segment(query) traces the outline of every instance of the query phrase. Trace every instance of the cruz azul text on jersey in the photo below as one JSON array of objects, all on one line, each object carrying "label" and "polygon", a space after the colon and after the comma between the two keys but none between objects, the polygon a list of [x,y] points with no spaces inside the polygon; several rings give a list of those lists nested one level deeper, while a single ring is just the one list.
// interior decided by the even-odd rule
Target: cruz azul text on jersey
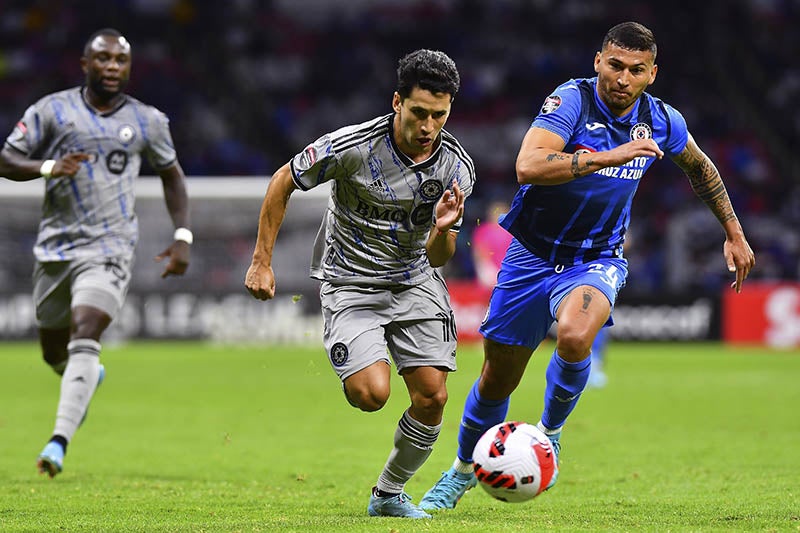
[{"label": "cruz azul text on jersey", "polygon": [[615,167],[607,167],[594,172],[598,174],[613,178],[636,180],[641,179],[647,167],[648,158],[644,157],[637,157],[626,165]]}]

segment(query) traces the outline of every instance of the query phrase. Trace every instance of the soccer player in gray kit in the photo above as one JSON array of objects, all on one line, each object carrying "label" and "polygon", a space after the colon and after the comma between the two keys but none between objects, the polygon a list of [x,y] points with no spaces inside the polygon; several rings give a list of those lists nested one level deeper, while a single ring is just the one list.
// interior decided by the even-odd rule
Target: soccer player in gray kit
[{"label": "soccer player in gray kit", "polygon": [[162,179],[167,207],[175,228],[173,241],[156,259],[169,258],[162,276],[182,275],[188,267],[192,234],[189,228],[189,213],[185,177],[176,157],[166,115],[124,93],[131,69],[131,44],[116,30],[108,28],[97,31],[86,41],[80,61],[85,77],[85,85],[46,95],[27,109],[0,150],[0,176],[19,182],[44,177],[45,191],[42,216],[34,252],[36,260],[33,278],[33,293],[43,359],[61,376],[61,389],[53,434],[36,461],[39,471],[53,477],[61,471],[67,447],[84,418],[94,392],[105,376],[105,367],[100,364],[101,336],[122,307],[129,285],[138,229],[137,217],[134,212],[135,188],[143,154]]},{"label": "soccer player in gray kit", "polygon": [[371,494],[368,515],[419,518],[431,517],[411,502],[403,487],[427,459],[440,432],[443,409],[447,399],[446,376],[456,368],[456,332],[447,288],[438,268],[453,256],[466,198],[471,193],[475,179],[473,162],[455,138],[443,129],[460,82],[453,60],[440,51],[418,50],[399,60],[397,89],[392,98],[392,113],[321,136],[273,174],[261,210],[256,246],[244,284],[253,296],[266,301],[275,295],[275,281],[271,263],[274,243],[293,190],[307,190],[329,180],[332,184],[330,199],[314,248],[310,275],[320,281],[325,348],[332,366],[342,382],[345,396],[353,406],[368,412],[380,410],[390,397],[390,355],[408,388],[411,404],[401,417],[394,435],[394,446]]}]

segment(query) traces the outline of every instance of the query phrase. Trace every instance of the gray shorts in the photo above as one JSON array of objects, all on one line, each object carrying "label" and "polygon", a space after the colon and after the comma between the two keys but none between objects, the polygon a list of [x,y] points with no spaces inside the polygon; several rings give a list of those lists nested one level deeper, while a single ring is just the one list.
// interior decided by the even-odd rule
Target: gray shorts
[{"label": "gray shorts", "polygon": [[33,295],[39,328],[56,329],[70,327],[71,309],[77,306],[90,306],[101,310],[114,319],[123,305],[128,289],[131,277],[131,260],[127,258],[111,258],[101,257],[60,262],[36,262],[33,275]]},{"label": "gray shorts", "polygon": [[452,372],[456,369],[456,327],[445,282],[436,271],[429,280],[415,287],[396,289],[347,285],[339,286],[323,281],[320,292],[324,325],[323,341],[332,367],[342,381],[351,375],[376,362],[383,361],[390,365],[389,354],[400,372],[410,367],[427,366],[443,367]]}]

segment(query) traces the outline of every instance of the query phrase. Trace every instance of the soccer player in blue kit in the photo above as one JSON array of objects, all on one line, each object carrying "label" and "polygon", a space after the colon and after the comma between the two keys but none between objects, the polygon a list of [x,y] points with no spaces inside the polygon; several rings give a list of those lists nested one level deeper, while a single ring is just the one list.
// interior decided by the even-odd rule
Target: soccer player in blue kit
[{"label": "soccer player in blue kit", "polygon": [[[755,260],[717,169],[688,132],[684,118],[678,111],[644,91],[656,79],[656,43],[651,30],[635,22],[624,22],[609,30],[594,60],[595,78],[569,80],[549,95],[522,142],[515,167],[520,188],[508,213],[499,222],[515,237],[507,250],[482,328],[485,358],[481,374],[468,393],[459,432],[457,457],[453,465],[425,495],[419,505],[426,510],[453,508],[466,491],[477,484],[472,465],[472,451],[483,431],[507,418],[510,395],[518,385],[533,351],[545,337],[553,321],[557,322],[556,347],[547,368],[543,412],[537,426],[551,439],[558,460],[561,431],[587,383],[590,372],[592,343],[600,328],[612,323],[611,312],[619,289],[625,284],[628,264],[621,251],[630,218],[631,202],[640,180],[653,162],[666,154],[685,172],[696,195],[704,202],[720,222],[725,234],[723,253],[729,271],[736,274],[732,286],[738,294]],[[557,480],[558,468],[549,487]]]}]

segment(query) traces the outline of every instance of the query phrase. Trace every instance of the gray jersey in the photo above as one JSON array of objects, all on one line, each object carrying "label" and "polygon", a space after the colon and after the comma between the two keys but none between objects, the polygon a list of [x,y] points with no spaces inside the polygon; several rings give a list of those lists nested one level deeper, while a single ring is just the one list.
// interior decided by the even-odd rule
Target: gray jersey
[{"label": "gray jersey", "polygon": [[46,96],[27,109],[23,117],[6,140],[7,144],[34,159],[58,159],[71,152],[89,153],[90,158],[73,178],[63,177],[47,179],[42,218],[34,251],[37,260],[44,262],[103,256],[132,257],[138,236],[138,229],[134,206],[135,181],[139,174],[142,154],[146,156],[154,169],[161,170],[175,164],[176,157],[166,116],[156,109],[127,95],[116,109],[100,114],[83,99],[82,88],[77,87]]},{"label": "gray jersey", "polygon": [[[294,183],[304,191],[332,179],[331,197],[315,243],[311,269],[311,277],[336,283],[380,286],[417,285],[428,279],[433,273],[424,247],[433,221],[435,205],[455,179],[466,197],[471,194],[475,178],[473,162],[455,138],[445,130],[441,131],[439,144],[432,156],[423,162],[415,163],[399,151],[393,139],[393,113],[361,124],[344,127],[318,139],[293,158],[291,166]],[[453,229],[459,230],[461,220]]]}]

